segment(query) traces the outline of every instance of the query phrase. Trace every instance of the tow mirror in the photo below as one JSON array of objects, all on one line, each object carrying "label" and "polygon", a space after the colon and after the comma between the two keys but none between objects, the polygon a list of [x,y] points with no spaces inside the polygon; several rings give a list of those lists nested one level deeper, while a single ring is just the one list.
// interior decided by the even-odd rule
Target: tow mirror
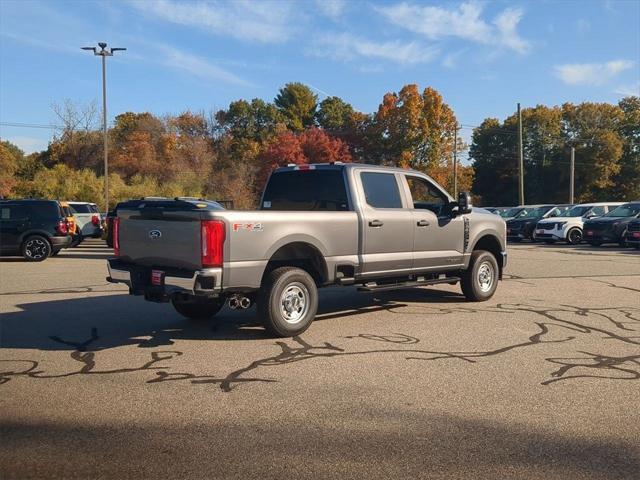
[{"label": "tow mirror", "polygon": [[460,192],[458,196],[458,214],[466,214],[471,213],[472,209],[472,204],[471,195],[467,192]]}]

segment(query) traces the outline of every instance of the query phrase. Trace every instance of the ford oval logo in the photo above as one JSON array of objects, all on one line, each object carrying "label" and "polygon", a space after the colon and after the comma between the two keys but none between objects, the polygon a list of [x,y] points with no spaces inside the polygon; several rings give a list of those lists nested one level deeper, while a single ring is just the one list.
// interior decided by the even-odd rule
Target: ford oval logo
[{"label": "ford oval logo", "polygon": [[149,231],[149,238],[152,239],[157,239],[161,237],[162,236],[162,232],[159,230],[156,229],[154,230]]}]

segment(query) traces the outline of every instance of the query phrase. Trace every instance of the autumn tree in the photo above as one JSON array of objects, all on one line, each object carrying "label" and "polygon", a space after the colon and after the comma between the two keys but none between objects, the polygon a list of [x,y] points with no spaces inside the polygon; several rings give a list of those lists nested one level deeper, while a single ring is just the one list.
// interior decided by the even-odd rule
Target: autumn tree
[{"label": "autumn tree", "polygon": [[373,119],[371,126],[378,148],[378,155],[380,163],[416,168],[429,172],[429,169],[451,163],[454,134],[457,123],[452,110],[443,100],[440,94],[432,88],[426,88],[421,94],[415,84],[405,86],[397,93],[387,93]]},{"label": "autumn tree", "polygon": [[275,105],[279,109],[286,119],[287,125],[291,130],[298,132],[314,125],[315,116],[317,105],[317,97],[309,87],[299,82],[287,83],[280,91],[274,101]]},{"label": "autumn tree", "polygon": [[7,141],[0,141],[0,197],[6,197],[11,195],[13,190],[17,183],[17,174],[21,164],[24,160],[24,152],[15,145]]},{"label": "autumn tree", "polygon": [[277,167],[292,164],[324,163],[337,161],[344,162],[351,162],[351,157],[348,146],[345,142],[328,134],[319,128],[311,128],[299,134],[287,131],[280,134],[269,143],[260,155],[261,169],[259,176],[259,187],[263,186],[270,172]]}]

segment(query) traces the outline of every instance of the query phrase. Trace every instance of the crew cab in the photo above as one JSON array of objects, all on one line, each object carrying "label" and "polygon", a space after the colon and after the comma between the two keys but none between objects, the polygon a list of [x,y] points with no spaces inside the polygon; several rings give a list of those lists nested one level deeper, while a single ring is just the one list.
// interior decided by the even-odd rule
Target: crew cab
[{"label": "crew cab", "polygon": [[151,200],[120,208],[113,224],[115,258],[108,259],[109,281],[126,283],[132,295],[143,295],[150,301],[170,301],[179,313],[189,318],[213,317],[228,301],[230,308],[247,308],[255,302],[261,319],[267,329],[277,336],[295,336],[307,329],[315,316],[318,304],[318,288],[333,285],[358,285],[360,290],[373,291],[429,285],[459,283],[466,298],[474,302],[492,298],[507,263],[505,221],[485,210],[472,208],[468,194],[462,193],[457,202],[429,177],[418,171],[369,165],[336,163],[280,167],[272,173],[263,192],[259,211],[227,211],[217,203],[194,199]]}]

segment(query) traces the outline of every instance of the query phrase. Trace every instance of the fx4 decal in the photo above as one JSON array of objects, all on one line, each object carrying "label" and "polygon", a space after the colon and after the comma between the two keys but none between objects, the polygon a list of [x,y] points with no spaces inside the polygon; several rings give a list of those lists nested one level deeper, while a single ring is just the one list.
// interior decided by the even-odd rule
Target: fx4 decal
[{"label": "fx4 decal", "polygon": [[244,230],[252,232],[256,232],[263,231],[263,227],[261,223],[234,223],[232,227],[234,232],[241,231],[239,230]]}]

